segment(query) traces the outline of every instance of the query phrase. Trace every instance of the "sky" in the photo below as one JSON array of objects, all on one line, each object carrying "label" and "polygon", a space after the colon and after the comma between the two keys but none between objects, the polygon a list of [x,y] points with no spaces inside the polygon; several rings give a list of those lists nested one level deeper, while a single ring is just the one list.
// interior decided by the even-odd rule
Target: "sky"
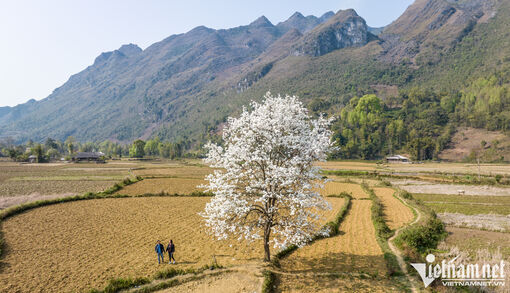
[{"label": "sky", "polygon": [[144,49],[150,45],[171,35],[186,32],[197,26],[202,25],[217,29],[234,27],[248,24],[263,14],[274,24],[285,20],[298,10],[305,16],[310,14],[319,16],[328,11],[336,12],[340,9],[354,8],[367,22],[369,26],[376,27],[385,26],[400,16],[413,0],[277,0],[222,0],[188,0],[184,1],[164,0],[29,0],[0,0],[0,106],[13,106],[31,99],[39,100],[45,98],[56,88],[66,82],[71,75],[79,72],[89,66],[100,53],[117,49],[123,44],[134,43]]}]

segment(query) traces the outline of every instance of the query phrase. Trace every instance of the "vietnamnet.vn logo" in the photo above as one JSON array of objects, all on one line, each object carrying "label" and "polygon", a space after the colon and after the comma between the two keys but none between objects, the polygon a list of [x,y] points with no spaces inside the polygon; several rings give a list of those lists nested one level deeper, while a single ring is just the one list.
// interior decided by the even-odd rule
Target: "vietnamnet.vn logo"
[{"label": "vietnamnet.vn logo", "polygon": [[480,286],[484,287],[493,286],[505,286],[505,263],[502,259],[498,264],[455,264],[456,257],[450,261],[442,260],[442,262],[434,265],[435,257],[432,253],[425,257],[428,264],[422,263],[410,263],[418,272],[426,288],[435,280],[440,278],[444,286]]}]

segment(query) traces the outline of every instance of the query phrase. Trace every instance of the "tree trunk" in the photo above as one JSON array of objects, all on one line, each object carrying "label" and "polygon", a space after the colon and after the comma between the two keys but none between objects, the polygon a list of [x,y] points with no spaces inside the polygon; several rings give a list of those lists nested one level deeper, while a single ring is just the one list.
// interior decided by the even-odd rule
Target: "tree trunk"
[{"label": "tree trunk", "polygon": [[270,262],[270,254],[269,239],[271,230],[269,222],[267,225],[266,223],[266,227],[264,231],[264,246],[265,254],[264,261]]}]

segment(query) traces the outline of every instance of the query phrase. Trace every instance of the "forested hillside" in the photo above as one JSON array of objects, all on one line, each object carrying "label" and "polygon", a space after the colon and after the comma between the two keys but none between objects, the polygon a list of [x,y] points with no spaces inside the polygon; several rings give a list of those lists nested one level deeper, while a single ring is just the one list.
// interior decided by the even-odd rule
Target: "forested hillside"
[{"label": "forested hillside", "polygon": [[334,157],[375,159],[391,153],[407,153],[417,159],[434,159],[446,147],[458,127],[465,126],[508,132],[510,127],[510,0],[417,0],[403,15],[385,28],[374,30],[353,10],[325,13],[322,17],[306,16],[296,13],[286,21],[275,25],[263,16],[246,26],[223,30],[198,27],[184,34],[174,35],[143,50],[131,44],[98,56],[93,65],[72,77],[47,98],[13,107],[0,109],[0,137],[11,138],[16,142],[36,141],[43,142],[49,137],[63,141],[71,135],[81,142],[101,142],[107,140],[122,144],[131,143],[136,139],[146,140],[157,137],[162,141],[179,144],[192,151],[198,150],[206,140],[217,139],[226,117],[237,114],[240,108],[253,100],[260,100],[266,91],[299,96],[314,113],[322,112],[336,116],[335,136],[341,150]]}]

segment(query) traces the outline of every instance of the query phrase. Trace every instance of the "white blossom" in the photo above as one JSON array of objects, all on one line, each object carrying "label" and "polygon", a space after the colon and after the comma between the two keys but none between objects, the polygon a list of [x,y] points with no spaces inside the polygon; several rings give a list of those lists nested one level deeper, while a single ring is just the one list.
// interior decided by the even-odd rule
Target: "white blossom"
[{"label": "white blossom", "polygon": [[206,145],[208,152],[205,162],[217,169],[205,178],[209,183],[204,187],[215,195],[201,214],[205,219],[205,224],[218,239],[225,239],[230,235],[249,240],[263,238],[266,254],[265,259],[269,260],[269,242],[276,248],[283,248],[293,244],[299,246],[306,244],[319,230],[320,211],[331,207],[317,191],[325,184],[313,162],[325,160],[328,152],[332,150],[331,133],[329,126],[333,120],[321,116],[315,120],[311,119],[305,107],[295,96],[273,96],[268,92],[263,103],[251,102],[251,111],[245,108],[239,118],[229,118],[223,133],[224,147],[210,143]]}]

